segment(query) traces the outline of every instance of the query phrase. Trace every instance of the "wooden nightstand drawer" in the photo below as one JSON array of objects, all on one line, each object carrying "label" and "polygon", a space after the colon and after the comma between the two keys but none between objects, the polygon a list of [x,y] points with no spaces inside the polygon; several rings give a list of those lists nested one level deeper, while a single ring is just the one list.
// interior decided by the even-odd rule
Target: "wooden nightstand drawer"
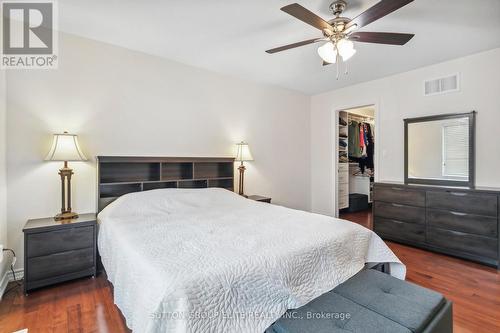
[{"label": "wooden nightstand drawer", "polygon": [[28,259],[28,266],[27,277],[28,281],[33,281],[45,279],[71,273],[82,271],[94,267],[94,248],[91,248],[76,250]]},{"label": "wooden nightstand drawer", "polygon": [[97,230],[96,214],[82,214],[75,219],[63,221],[56,221],[53,217],[28,220],[23,229],[24,235],[24,272],[25,276],[24,283],[24,289],[25,293],[31,290],[61,282],[96,274],[97,250],[96,240]]},{"label": "wooden nightstand drawer", "polygon": [[94,226],[86,226],[82,227],[76,227],[59,230],[36,233],[26,235],[27,239],[27,257],[29,258],[48,255],[50,254],[85,248],[92,247],[94,242]]},{"label": "wooden nightstand drawer", "polygon": [[270,203],[271,203],[271,199],[272,198],[263,196],[257,195],[251,195],[247,197],[249,198],[248,199],[261,202]]}]

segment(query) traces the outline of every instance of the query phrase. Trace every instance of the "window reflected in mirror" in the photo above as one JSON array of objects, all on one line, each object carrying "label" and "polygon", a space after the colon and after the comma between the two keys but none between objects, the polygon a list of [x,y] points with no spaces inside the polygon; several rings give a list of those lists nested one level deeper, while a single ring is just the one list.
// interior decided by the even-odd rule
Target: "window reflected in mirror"
[{"label": "window reflected in mirror", "polygon": [[473,113],[454,116],[442,116],[408,119],[406,128],[407,182],[412,182],[426,184],[432,184],[451,185],[470,185],[471,179],[470,175],[473,155],[470,145],[473,141],[470,137],[471,129],[474,122]]}]

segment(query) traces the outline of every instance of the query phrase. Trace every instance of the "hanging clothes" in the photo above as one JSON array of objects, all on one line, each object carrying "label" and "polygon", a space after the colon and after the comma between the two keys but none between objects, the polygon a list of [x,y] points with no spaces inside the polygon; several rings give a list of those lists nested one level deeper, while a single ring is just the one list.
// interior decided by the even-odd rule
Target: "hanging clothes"
[{"label": "hanging clothes", "polygon": [[367,134],[366,136],[368,140],[367,151],[367,158],[366,167],[373,170],[374,168],[374,134],[374,130],[371,124],[366,124]]},{"label": "hanging clothes", "polygon": [[359,122],[351,119],[348,123],[348,153],[349,161],[358,163],[361,172],[364,173],[367,168],[373,170],[374,168],[374,129],[373,125],[367,122]]},{"label": "hanging clothes", "polygon": [[363,123],[359,123],[358,127],[359,137],[359,145],[362,150],[365,145],[365,139],[363,127]]},{"label": "hanging clothes", "polygon": [[356,158],[357,158],[361,157],[360,146],[359,124],[357,121],[351,121],[349,122],[348,131],[348,153],[349,157]]}]

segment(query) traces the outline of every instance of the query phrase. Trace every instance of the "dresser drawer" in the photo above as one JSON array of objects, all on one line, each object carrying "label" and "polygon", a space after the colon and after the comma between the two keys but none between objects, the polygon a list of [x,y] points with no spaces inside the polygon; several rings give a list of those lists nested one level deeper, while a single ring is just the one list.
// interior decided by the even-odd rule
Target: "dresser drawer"
[{"label": "dresser drawer", "polygon": [[498,222],[496,217],[491,217],[451,211],[431,209],[427,209],[427,226],[458,231],[492,237],[497,237],[498,233]]},{"label": "dresser drawer", "polygon": [[28,268],[26,277],[28,281],[33,281],[45,279],[71,273],[77,272],[94,267],[94,248],[86,248],[88,249],[83,249],[47,255],[28,259]]},{"label": "dresser drawer", "polygon": [[464,253],[487,257],[493,259],[498,259],[498,239],[487,237],[469,234],[457,231],[446,230],[434,228],[428,228],[426,238],[427,236],[427,243],[431,245]]},{"label": "dresser drawer", "polygon": [[425,191],[415,190],[401,187],[393,186],[395,187],[387,186],[379,186],[375,185],[374,190],[374,200],[378,201],[382,201],[401,204],[423,207],[425,206]]},{"label": "dresser drawer", "polygon": [[427,207],[449,210],[457,212],[462,212],[493,217],[497,217],[497,195],[471,193],[456,191],[427,191]]},{"label": "dresser drawer", "polygon": [[409,206],[395,203],[391,203],[376,201],[374,204],[374,216],[379,217],[412,223],[425,224],[425,208]]},{"label": "dresser drawer", "polygon": [[374,231],[382,237],[386,237],[398,240],[414,242],[418,243],[425,242],[425,226],[420,224],[410,223],[394,220],[376,217],[374,219]]},{"label": "dresser drawer", "polygon": [[27,240],[27,256],[28,258],[40,256],[72,250],[93,247],[94,243],[94,226],[82,226],[84,227],[67,228],[59,230],[36,233],[26,234]]}]

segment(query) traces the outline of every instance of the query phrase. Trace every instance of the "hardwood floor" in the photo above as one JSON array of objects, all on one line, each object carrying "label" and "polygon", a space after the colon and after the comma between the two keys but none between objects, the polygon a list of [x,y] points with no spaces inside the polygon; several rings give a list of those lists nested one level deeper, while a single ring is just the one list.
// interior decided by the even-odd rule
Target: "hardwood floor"
[{"label": "hardwood floor", "polygon": [[[454,333],[496,333],[500,332],[500,272],[493,268],[460,259],[434,253],[390,242],[386,242],[396,255],[407,267],[407,280],[427,288],[440,292],[453,303]],[[372,216],[370,211],[340,214],[341,218],[358,223],[368,228],[372,229]]]},{"label": "hardwood floor", "polygon": [[[35,332],[109,332],[113,333],[130,332],[125,325],[123,317],[113,302],[112,288],[103,274],[94,279],[82,279],[33,292],[26,298],[19,289],[6,295],[0,304],[0,332],[11,332],[27,327],[30,333]],[[407,266],[407,279],[422,286],[441,292],[449,299],[453,301],[454,321],[454,333],[486,333],[500,332],[500,273],[495,269],[458,259],[388,242],[389,246]],[[371,227],[371,212],[342,214],[343,218]]]},{"label": "hardwood floor", "polygon": [[103,273],[95,278],[85,278],[34,291],[27,296],[23,295],[22,288],[18,288],[5,296],[0,303],[0,332],[4,333],[11,332],[25,328],[29,328],[29,333],[48,332],[107,332],[112,333],[131,332],[126,326],[123,316],[113,302],[112,287]]}]

